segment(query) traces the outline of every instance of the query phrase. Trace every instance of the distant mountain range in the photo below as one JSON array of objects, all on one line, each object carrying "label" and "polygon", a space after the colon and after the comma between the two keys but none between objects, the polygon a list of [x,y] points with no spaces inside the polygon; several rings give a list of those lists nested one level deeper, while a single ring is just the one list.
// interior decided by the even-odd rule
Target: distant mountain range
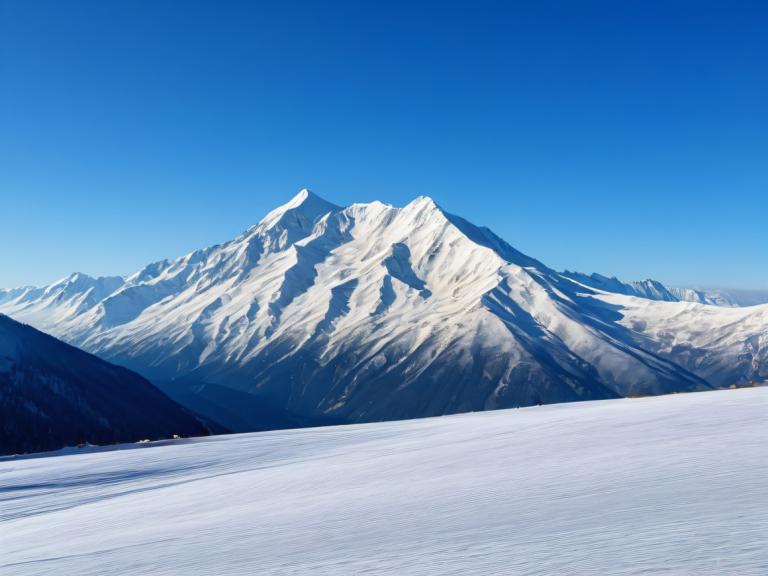
[{"label": "distant mountain range", "polygon": [[600,290],[662,301],[679,302],[690,302],[727,307],[753,306],[768,303],[768,290],[739,290],[703,289],[668,287],[657,281],[649,279],[642,281],[623,282],[615,277],[608,277],[595,273],[590,275],[566,270],[563,275],[580,283]]},{"label": "distant mountain range", "polygon": [[125,278],[91,278],[79,273],[46,287],[0,291],[0,311],[51,333],[83,349],[142,373],[178,399],[235,430],[258,429],[267,413],[283,423],[353,422],[405,418],[544,403],[667,393],[768,381],[768,306],[736,307],[737,299],[667,288],[654,281],[624,284],[614,278],[557,271],[516,250],[492,232],[446,212],[425,196],[399,208],[378,202],[339,207],[305,190],[232,241],[152,264]]},{"label": "distant mountain range", "polygon": [[87,443],[102,444],[184,436],[208,435],[208,426],[170,399],[142,377],[124,368],[116,366],[0,314],[0,454],[12,454],[50,450]]}]

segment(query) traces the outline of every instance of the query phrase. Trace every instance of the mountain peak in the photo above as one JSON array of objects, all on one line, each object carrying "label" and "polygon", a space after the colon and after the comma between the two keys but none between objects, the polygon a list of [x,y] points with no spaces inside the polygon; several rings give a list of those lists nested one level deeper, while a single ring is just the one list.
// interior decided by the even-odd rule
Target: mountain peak
[{"label": "mountain peak", "polygon": [[439,219],[446,216],[441,207],[429,196],[418,196],[404,207],[403,210],[420,218]]},{"label": "mountain peak", "polygon": [[315,194],[308,188],[303,188],[285,205],[297,206],[302,204],[308,200],[310,200],[313,198],[320,198]]},{"label": "mountain peak", "polygon": [[318,217],[330,212],[341,210],[340,207],[325,200],[306,188],[304,188],[289,201],[268,213],[260,223],[261,226],[268,229],[273,227],[281,221],[286,214],[293,213],[300,213],[309,220],[313,220]]},{"label": "mountain peak", "polygon": [[336,210],[338,210],[342,208],[326,200],[318,195],[308,188],[303,188],[285,204],[279,207],[278,210],[282,208],[287,209],[292,209],[307,205],[322,205],[332,207]]},{"label": "mountain peak", "polygon": [[[591,293],[566,281],[564,276],[516,250],[491,231],[442,210],[433,199],[422,195],[401,208],[375,203],[351,205],[343,210],[304,189],[235,240],[171,261],[162,261],[129,278],[127,286],[111,292],[97,287],[79,291],[61,287],[54,293],[30,292],[27,296],[0,299],[0,311],[50,329],[53,333],[161,381],[198,382],[232,388],[309,422],[330,418],[347,422],[444,414],[454,411],[689,390],[766,380],[766,351],[755,344],[764,330],[764,309],[734,313],[710,307],[641,302],[636,298],[613,298],[608,289],[624,294],[652,294],[655,299],[670,298],[664,291],[645,284],[613,286],[588,277],[575,276],[579,284],[606,286]],[[691,346],[668,346],[670,338]]]},{"label": "mountain peak", "polygon": [[68,287],[76,287],[93,284],[94,280],[91,276],[80,272],[75,272],[58,280],[46,287],[46,291],[49,292],[53,290]]},{"label": "mountain peak", "polygon": [[440,209],[440,208],[434,200],[433,198],[424,195],[420,195],[410,202],[408,206],[416,206],[420,207]]},{"label": "mountain peak", "polygon": [[62,282],[66,282],[87,281],[94,280],[94,278],[87,274],[80,272],[74,272],[62,280]]}]

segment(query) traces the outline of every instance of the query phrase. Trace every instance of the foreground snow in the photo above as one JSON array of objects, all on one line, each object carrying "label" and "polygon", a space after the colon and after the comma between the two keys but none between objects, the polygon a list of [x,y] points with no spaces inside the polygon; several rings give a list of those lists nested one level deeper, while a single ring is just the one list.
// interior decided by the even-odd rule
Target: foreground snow
[{"label": "foreground snow", "polygon": [[768,574],[768,447],[768,389],[762,388],[548,406],[411,421],[216,437],[61,456],[0,461],[0,573],[5,574],[349,574],[368,573],[409,574]]}]

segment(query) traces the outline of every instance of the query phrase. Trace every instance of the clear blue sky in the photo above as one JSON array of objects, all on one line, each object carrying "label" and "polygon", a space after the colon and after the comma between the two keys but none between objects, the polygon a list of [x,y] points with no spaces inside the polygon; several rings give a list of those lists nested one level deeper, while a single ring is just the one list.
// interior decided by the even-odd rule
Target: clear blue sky
[{"label": "clear blue sky", "polygon": [[230,239],[305,186],[339,204],[377,199],[400,205],[418,195],[430,195],[447,210],[492,228],[516,247],[554,267],[615,274],[626,279],[653,277],[671,284],[768,288],[768,1],[647,0],[404,2],[62,1],[0,0],[0,286],[46,283],[75,270],[95,274],[129,273],[151,261]]}]

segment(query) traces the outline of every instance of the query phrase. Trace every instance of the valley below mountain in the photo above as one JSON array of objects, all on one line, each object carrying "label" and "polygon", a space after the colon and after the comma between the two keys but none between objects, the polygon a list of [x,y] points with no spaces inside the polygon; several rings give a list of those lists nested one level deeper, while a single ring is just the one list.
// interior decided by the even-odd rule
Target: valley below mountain
[{"label": "valley below mountain", "polygon": [[141,376],[122,367],[116,366],[0,314],[0,454],[17,454],[52,450],[85,444],[110,444],[184,436],[196,436],[223,431],[220,427],[204,422],[174,402]]}]

